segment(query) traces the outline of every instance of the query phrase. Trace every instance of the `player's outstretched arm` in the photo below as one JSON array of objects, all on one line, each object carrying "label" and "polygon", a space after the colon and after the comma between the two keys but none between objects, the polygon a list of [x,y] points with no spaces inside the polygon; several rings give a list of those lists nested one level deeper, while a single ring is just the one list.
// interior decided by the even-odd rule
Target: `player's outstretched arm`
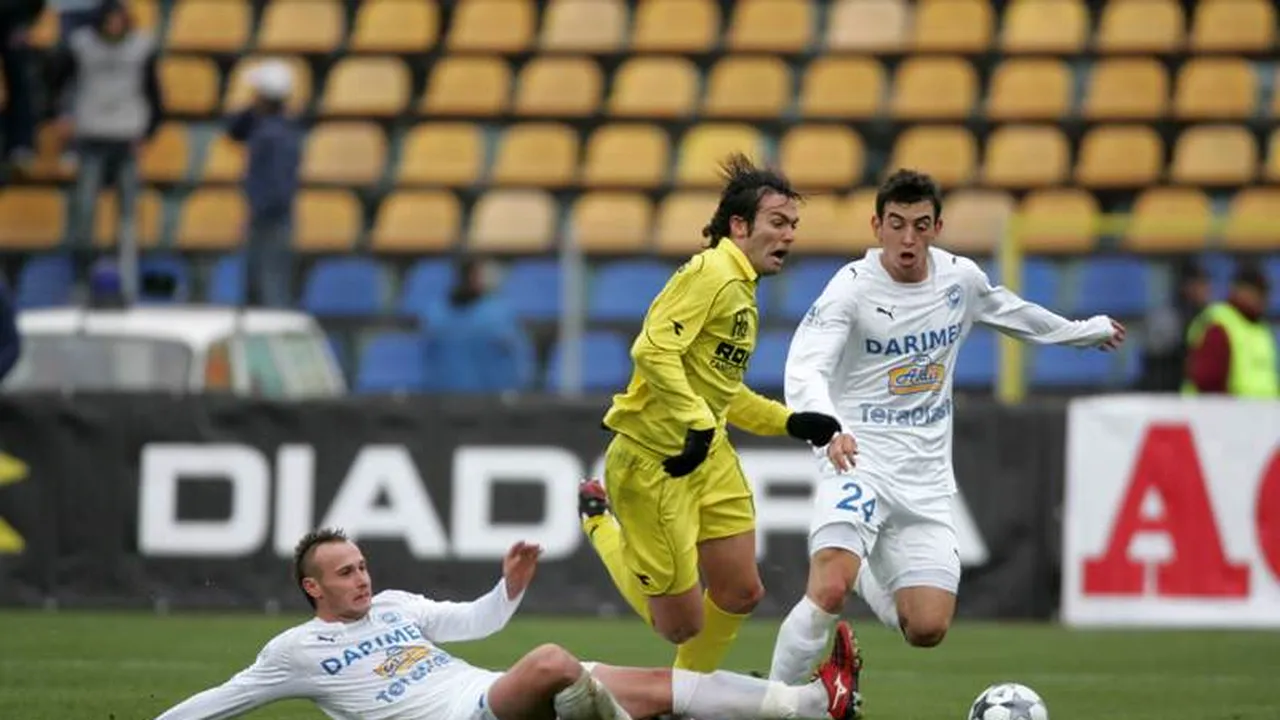
[{"label": "player's outstretched arm", "polygon": [[798,325],[790,344],[784,370],[785,401],[787,406],[798,412],[814,412],[833,417],[839,417],[830,393],[831,378],[851,335],[856,327],[856,300],[854,294],[855,275],[850,268],[843,268],[832,278]]},{"label": "player's outstretched arm", "polygon": [[516,612],[533,577],[542,547],[519,541],[510,548],[503,562],[503,577],[490,592],[470,602],[434,601],[421,596],[416,599],[419,610],[418,623],[426,636],[436,642],[459,642],[482,639],[503,629]]},{"label": "player's outstretched arm", "polygon": [[729,404],[727,411],[727,420],[732,424],[756,435],[769,436],[787,435],[810,443],[818,447],[825,446],[841,428],[839,421],[833,416],[815,412],[793,412],[784,405],[774,400],[762,396],[744,385]]},{"label": "player's outstretched arm", "polygon": [[990,327],[1025,342],[1111,349],[1122,343],[1125,337],[1125,327],[1103,314],[1085,320],[1069,320],[1035,303],[1028,301],[1002,286],[993,286],[985,273],[975,265],[973,271],[977,286],[973,311],[974,322]]},{"label": "player's outstretched arm", "polygon": [[203,691],[187,699],[158,716],[155,720],[221,720],[238,717],[255,709],[279,700],[306,696],[290,669],[287,652],[276,640],[262,650],[254,664],[238,673],[223,684]]}]

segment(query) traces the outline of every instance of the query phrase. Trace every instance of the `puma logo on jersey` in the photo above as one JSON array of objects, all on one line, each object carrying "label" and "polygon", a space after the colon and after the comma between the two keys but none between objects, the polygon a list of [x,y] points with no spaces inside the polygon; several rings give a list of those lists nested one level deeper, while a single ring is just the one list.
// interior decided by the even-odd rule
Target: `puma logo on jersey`
[{"label": "puma logo on jersey", "polygon": [[894,317],[892,310],[877,306],[876,308],[876,312],[887,316],[891,321]]}]

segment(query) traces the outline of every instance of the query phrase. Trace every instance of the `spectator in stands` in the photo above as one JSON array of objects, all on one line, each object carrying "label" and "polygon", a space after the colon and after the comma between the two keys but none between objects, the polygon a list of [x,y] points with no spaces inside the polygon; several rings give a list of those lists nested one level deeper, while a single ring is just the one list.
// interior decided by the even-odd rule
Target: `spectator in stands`
[{"label": "spectator in stands", "polygon": [[17,363],[21,350],[20,336],[16,323],[16,311],[10,293],[4,283],[0,280],[0,384]]},{"label": "spectator in stands", "polygon": [[1187,258],[1178,265],[1176,286],[1171,303],[1156,310],[1147,318],[1141,373],[1137,389],[1152,392],[1178,392],[1183,382],[1187,354],[1186,339],[1191,322],[1209,303],[1211,290],[1208,275],[1193,258]]},{"label": "spectator in stands", "polygon": [[457,266],[455,285],[447,300],[428,310],[426,318],[425,349],[429,387],[433,390],[464,393],[494,392],[527,388],[531,383],[534,363],[532,345],[526,333],[505,302],[492,292],[495,270],[492,264],[477,258],[465,258]]},{"label": "spectator in stands", "polygon": [[274,60],[262,63],[251,70],[248,80],[255,94],[251,107],[233,114],[228,123],[228,137],[246,145],[248,159],[243,188],[250,210],[250,217],[246,241],[247,304],[286,308],[293,304],[293,273],[292,244],[294,203],[297,191],[301,141],[301,126],[287,113],[287,104],[294,82],[289,65]]},{"label": "spectator in stands", "polygon": [[1268,281],[1263,271],[1255,263],[1241,263],[1234,277],[1227,301],[1210,304],[1192,323],[1187,336],[1189,355],[1184,394],[1211,393],[1254,398],[1280,398],[1280,369],[1277,365],[1276,341],[1264,317],[1268,298]]},{"label": "spectator in stands", "polygon": [[75,87],[71,92],[71,118],[79,162],[68,222],[68,244],[75,250],[79,279],[85,279],[91,259],[97,199],[103,184],[113,180],[117,191],[119,224],[117,239],[121,260],[121,278],[126,298],[136,297],[137,277],[136,267],[137,235],[136,210],[139,191],[138,155],[144,142],[153,135],[164,116],[157,70],[158,44],[151,31],[135,29],[130,13],[121,0],[104,0],[92,25],[74,30],[55,61],[52,97],[60,98],[68,87]]},{"label": "spectator in stands", "polygon": [[[48,0],[48,4],[57,13],[59,34],[58,39],[58,49],[65,49],[72,34],[83,27],[92,27],[97,23],[103,0]],[[70,138],[73,130],[70,120],[71,109],[74,97],[74,88],[69,86],[64,88],[62,94],[51,99],[57,105],[57,114],[64,119],[60,122],[59,133],[62,139]],[[62,158],[63,165],[74,166],[75,157],[72,148],[66,148]]]},{"label": "spectator in stands", "polygon": [[0,0],[0,62],[3,66],[3,78],[7,94],[4,129],[5,143],[5,155],[9,163],[20,168],[28,168],[34,160],[35,111],[32,82],[34,53],[29,43],[30,29],[44,9],[45,0]]}]

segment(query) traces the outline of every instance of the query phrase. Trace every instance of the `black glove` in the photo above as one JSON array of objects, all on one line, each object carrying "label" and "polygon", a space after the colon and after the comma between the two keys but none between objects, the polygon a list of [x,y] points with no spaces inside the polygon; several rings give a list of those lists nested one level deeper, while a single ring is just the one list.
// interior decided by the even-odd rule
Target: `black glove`
[{"label": "black glove", "polygon": [[681,477],[691,473],[706,459],[714,436],[714,429],[699,430],[689,429],[686,434],[685,442],[683,450],[679,455],[663,460],[664,469],[673,477]]},{"label": "black glove", "polygon": [[787,433],[795,438],[807,441],[817,447],[822,447],[828,444],[834,435],[841,431],[841,426],[839,421],[832,417],[821,413],[811,412],[796,412],[789,417],[786,424]]}]

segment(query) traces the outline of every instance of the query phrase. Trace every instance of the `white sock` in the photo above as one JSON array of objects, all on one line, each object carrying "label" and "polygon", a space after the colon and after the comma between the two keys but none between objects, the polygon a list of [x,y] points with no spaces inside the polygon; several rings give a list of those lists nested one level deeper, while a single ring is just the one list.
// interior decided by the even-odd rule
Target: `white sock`
[{"label": "white sock", "polygon": [[555,695],[553,702],[559,720],[631,720],[630,716],[621,707],[609,691],[584,668],[579,678],[572,684]]},{"label": "white sock", "polygon": [[880,621],[888,627],[896,631],[900,630],[898,613],[894,596],[880,584],[871,569],[865,563],[861,566],[855,586],[856,592],[869,605]]},{"label": "white sock", "polygon": [[806,595],[792,609],[781,625],[775,647],[769,679],[790,685],[800,685],[808,682],[812,673],[828,646],[839,615],[829,613],[816,605]]},{"label": "white sock", "polygon": [[721,671],[705,674],[679,669],[672,669],[672,711],[673,715],[697,718],[714,718],[718,720],[829,720],[827,713],[828,700],[826,691],[820,682],[797,686]]}]

